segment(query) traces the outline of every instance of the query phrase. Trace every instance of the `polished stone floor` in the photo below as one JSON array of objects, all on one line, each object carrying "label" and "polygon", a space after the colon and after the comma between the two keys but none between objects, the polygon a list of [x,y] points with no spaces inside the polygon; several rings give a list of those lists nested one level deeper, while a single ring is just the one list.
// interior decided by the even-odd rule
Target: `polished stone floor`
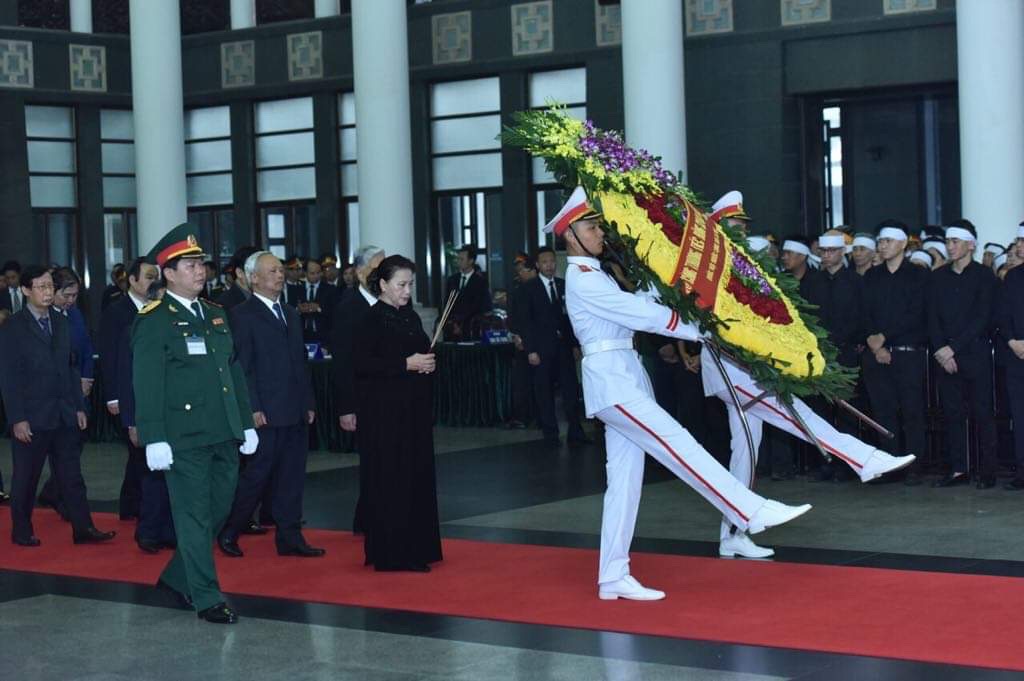
[{"label": "polished stone floor", "polygon": [[[193,679],[581,679],[821,679],[1017,679],[1018,673],[779,649],[245,597],[231,599],[245,619],[235,627],[212,627],[175,608],[160,591],[132,585],[0,570],[0,679],[36,680]],[[788,502],[811,502],[815,510],[792,524],[760,535],[785,561],[1024,576],[1024,543],[1019,530],[1024,519],[1024,496],[1000,490],[908,488],[898,484],[816,483],[800,478],[785,482],[757,481],[760,493]],[[437,428],[438,489],[444,536],[494,541],[596,547],[604,478],[603,452],[599,446],[551,449],[541,445],[535,431]],[[715,556],[718,521],[714,510],[650,459],[634,550]],[[349,529],[357,487],[359,459],[351,454],[316,452],[309,459],[305,517],[310,527]],[[88,445],[82,459],[93,510],[114,511],[125,454],[117,445]],[[10,480],[9,443],[0,441],[0,471]]]}]

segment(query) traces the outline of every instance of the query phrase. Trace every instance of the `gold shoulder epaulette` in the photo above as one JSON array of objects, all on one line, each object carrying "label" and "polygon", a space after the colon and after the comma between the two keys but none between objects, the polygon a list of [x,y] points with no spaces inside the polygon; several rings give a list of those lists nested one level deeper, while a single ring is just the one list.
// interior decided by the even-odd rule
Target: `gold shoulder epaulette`
[{"label": "gold shoulder epaulette", "polygon": [[207,299],[203,299],[203,302],[207,305],[214,308],[223,309],[223,306],[219,304]]},{"label": "gold shoulder epaulette", "polygon": [[149,302],[141,308],[138,312],[138,314],[146,314],[159,307],[163,300],[154,300]]}]

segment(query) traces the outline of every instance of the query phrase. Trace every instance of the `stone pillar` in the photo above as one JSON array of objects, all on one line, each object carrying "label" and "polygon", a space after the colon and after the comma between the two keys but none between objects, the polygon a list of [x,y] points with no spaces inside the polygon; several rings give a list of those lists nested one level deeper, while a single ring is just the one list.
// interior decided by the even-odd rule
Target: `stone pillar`
[{"label": "stone pillar", "polygon": [[186,198],[180,17],[178,0],[155,2],[148,0],[130,0],[130,35],[132,78],[132,102],[134,119],[139,253],[146,253],[170,229],[186,220],[187,213]]},{"label": "stone pillar", "polygon": [[339,0],[315,0],[314,5],[314,14],[315,18],[321,18],[337,16],[340,14]]},{"label": "stone pillar", "polygon": [[625,128],[626,141],[632,146],[645,149],[662,158],[663,168],[673,172],[682,172],[686,182],[687,159],[683,46],[684,31],[683,4],[680,0],[622,0],[621,8],[622,30],[622,50]]},{"label": "stone pillar", "polygon": [[230,25],[232,30],[236,30],[254,27],[256,25],[255,6],[254,0],[230,0]]},{"label": "stone pillar", "polygon": [[92,5],[92,0],[70,0],[70,31],[80,33],[93,33]]},{"label": "stone pillar", "polygon": [[407,22],[405,0],[352,0],[354,86],[358,159],[358,177],[361,243],[379,245],[389,254],[400,254],[415,260],[411,145]]},{"label": "stone pillar", "polygon": [[962,214],[977,226],[979,244],[990,242],[1008,244],[1015,236],[1018,223],[1024,219],[1024,118],[1020,112],[1024,103],[1024,3],[1019,0],[987,0],[983,2],[957,2],[957,36]]}]

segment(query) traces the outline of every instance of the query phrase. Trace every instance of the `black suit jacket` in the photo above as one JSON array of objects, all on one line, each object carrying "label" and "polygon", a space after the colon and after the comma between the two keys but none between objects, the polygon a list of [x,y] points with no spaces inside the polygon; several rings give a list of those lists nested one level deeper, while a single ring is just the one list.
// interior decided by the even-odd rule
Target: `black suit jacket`
[{"label": "black suit jacket", "polygon": [[52,308],[48,312],[53,336],[47,336],[27,306],[0,327],[0,391],[3,397],[8,423],[27,421],[34,430],[52,430],[60,427],[77,426],[76,412],[86,410],[79,373],[73,362],[67,320]]},{"label": "black suit jacket", "polygon": [[130,327],[137,313],[136,307],[130,296],[126,295],[116,299],[103,311],[100,327],[99,341],[100,367],[103,378],[104,393],[103,399],[108,402],[119,399],[121,383],[118,377],[124,366],[121,362],[120,343],[125,329]]},{"label": "black suit jacket", "polygon": [[333,355],[332,378],[334,383],[336,416],[356,413],[357,389],[355,381],[353,360],[354,340],[357,329],[361,327],[371,307],[359,289],[351,289],[352,293],[344,296],[340,304],[335,306],[331,327],[330,346]]},{"label": "black suit jacket", "polygon": [[6,310],[10,311],[13,309],[13,305],[11,297],[11,292],[9,288],[3,290],[0,294],[0,310],[6,309]]},{"label": "black suit jacket", "polygon": [[1009,271],[1001,285],[998,298],[997,315],[998,334],[996,342],[997,346],[1002,346],[1005,350],[1001,355],[1005,362],[1007,372],[1016,376],[1024,376],[1024,360],[1017,357],[1007,345],[1008,340],[1024,340],[1024,265],[1019,265]]},{"label": "black suit jacket", "polygon": [[315,410],[315,406],[302,331],[302,325],[298,312],[289,306],[281,305],[287,324],[286,329],[266,304],[254,295],[244,303],[233,308],[230,313],[230,320],[237,358],[246,376],[252,412],[263,412],[270,427],[290,426],[305,423],[306,412]]},{"label": "black suit jacket", "polygon": [[324,342],[330,338],[330,328],[332,321],[332,313],[340,296],[337,288],[321,281],[317,288],[315,296],[310,300],[307,290],[303,292],[304,301],[319,303],[321,312],[302,313],[306,341],[311,342],[317,341]]},{"label": "black suit jacket", "polygon": [[286,282],[284,290],[282,294],[282,301],[296,308],[300,302],[307,302],[306,297],[306,283],[302,281],[293,284]]},{"label": "black suit jacket", "polygon": [[[474,272],[470,277],[465,287],[460,293],[456,302],[449,316],[450,320],[463,324],[474,317],[490,311],[492,307],[491,297],[486,278],[479,272]],[[448,278],[445,295],[446,301],[451,291],[458,290],[462,275],[458,272]],[[463,329],[464,334],[468,333],[469,329]]]},{"label": "black suit jacket", "polygon": [[542,278],[538,276],[521,287],[521,303],[517,304],[517,323],[524,346],[524,351],[528,353],[538,352],[542,358],[551,356],[562,342],[570,347],[578,344],[573,334],[565,308],[565,280],[558,277],[554,279],[559,296],[557,304],[552,303]]},{"label": "black suit jacket", "polygon": [[249,299],[251,295],[247,296],[239,286],[236,285],[224,291],[215,299],[215,303],[225,309],[229,310]]}]

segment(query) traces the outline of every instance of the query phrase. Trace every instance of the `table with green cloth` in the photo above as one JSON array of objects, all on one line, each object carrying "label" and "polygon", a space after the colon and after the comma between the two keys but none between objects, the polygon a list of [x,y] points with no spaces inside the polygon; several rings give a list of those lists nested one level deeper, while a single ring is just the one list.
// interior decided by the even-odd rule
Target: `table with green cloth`
[{"label": "table with green cloth", "polygon": [[512,384],[514,349],[513,344],[479,344],[441,343],[435,346],[436,362],[436,373],[434,383],[434,400],[435,420],[437,424],[449,426],[492,426],[504,424],[511,418]]}]

